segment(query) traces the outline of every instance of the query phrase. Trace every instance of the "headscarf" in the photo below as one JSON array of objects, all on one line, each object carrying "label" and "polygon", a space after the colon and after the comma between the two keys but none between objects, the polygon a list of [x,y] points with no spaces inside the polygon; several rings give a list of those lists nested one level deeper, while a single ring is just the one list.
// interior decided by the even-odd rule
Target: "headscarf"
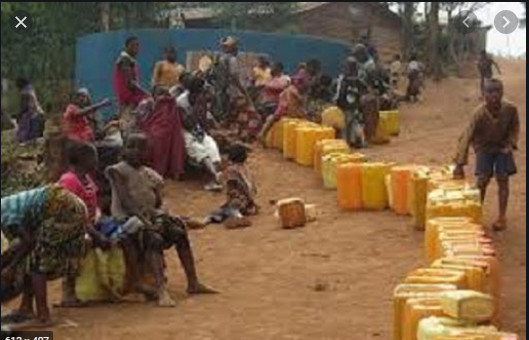
[{"label": "headscarf", "polygon": [[234,47],[238,46],[238,41],[235,37],[231,36],[229,36],[224,38],[223,38],[220,43],[222,47]]}]

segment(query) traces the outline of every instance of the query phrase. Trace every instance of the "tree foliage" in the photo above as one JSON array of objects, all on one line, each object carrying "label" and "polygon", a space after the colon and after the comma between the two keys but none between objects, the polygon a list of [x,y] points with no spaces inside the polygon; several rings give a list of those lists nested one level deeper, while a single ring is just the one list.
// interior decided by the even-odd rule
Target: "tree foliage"
[{"label": "tree foliage", "polygon": [[[103,11],[103,4],[107,5],[108,23],[108,28],[114,30],[128,28],[139,28],[156,27],[157,23],[156,16],[159,10],[167,4],[159,2],[113,2],[109,3],[91,2],[1,2],[1,34],[2,38],[1,61],[1,77],[13,80],[22,76],[27,77],[33,81],[38,88],[42,103],[44,107],[54,104],[58,109],[63,106],[71,88],[75,69],[75,53],[76,39],[80,36],[105,30]],[[10,28],[9,21],[12,14],[18,10],[24,10],[30,13],[34,21],[33,27],[30,34],[19,34]]]}]

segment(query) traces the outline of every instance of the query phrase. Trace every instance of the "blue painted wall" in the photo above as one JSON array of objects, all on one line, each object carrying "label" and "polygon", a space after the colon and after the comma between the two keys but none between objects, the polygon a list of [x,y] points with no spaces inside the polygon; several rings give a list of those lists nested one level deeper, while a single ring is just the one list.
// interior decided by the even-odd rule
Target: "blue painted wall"
[{"label": "blue painted wall", "polygon": [[112,71],[114,63],[123,47],[126,38],[133,35],[140,39],[141,46],[138,58],[141,82],[144,86],[149,87],[154,63],[160,59],[164,47],[171,45],[177,47],[179,54],[179,61],[185,65],[186,51],[209,50],[218,50],[218,43],[221,38],[228,35],[233,35],[239,38],[242,52],[247,51],[269,54],[275,61],[281,61],[289,72],[301,62],[313,58],[321,60],[324,72],[329,75],[336,76],[344,59],[349,51],[349,46],[342,42],[301,35],[284,35],[249,32],[235,32],[224,30],[203,30],[199,29],[187,30],[150,29],[146,30],[122,31],[101,33],[80,37],[77,42],[76,61],[76,86],[88,87],[96,100],[105,97],[113,97],[112,82]]}]

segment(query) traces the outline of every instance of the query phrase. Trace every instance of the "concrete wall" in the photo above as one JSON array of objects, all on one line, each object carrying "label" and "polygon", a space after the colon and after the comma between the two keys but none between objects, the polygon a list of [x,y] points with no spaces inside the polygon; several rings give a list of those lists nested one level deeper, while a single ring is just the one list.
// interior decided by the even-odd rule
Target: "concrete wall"
[{"label": "concrete wall", "polygon": [[90,88],[95,99],[103,97],[113,97],[112,82],[112,72],[115,61],[123,47],[126,38],[133,35],[138,37],[141,43],[139,61],[141,83],[145,86],[149,87],[154,64],[161,58],[163,47],[170,45],[176,46],[179,52],[179,62],[185,65],[188,52],[208,50],[218,51],[218,43],[223,36],[233,35],[239,38],[241,42],[241,50],[245,52],[264,53],[271,56],[273,60],[283,62],[288,71],[292,70],[301,62],[313,58],[320,58],[325,73],[334,76],[338,74],[342,63],[349,51],[349,46],[342,42],[301,35],[286,35],[244,32],[233,32],[222,30],[184,30],[151,29],[147,30],[121,31],[94,34],[78,38],[76,57],[76,85]]}]

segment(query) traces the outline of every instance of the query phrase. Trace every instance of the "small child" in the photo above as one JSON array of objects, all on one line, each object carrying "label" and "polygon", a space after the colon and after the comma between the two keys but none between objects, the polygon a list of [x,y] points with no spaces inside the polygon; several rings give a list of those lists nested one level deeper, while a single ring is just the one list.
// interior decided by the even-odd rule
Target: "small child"
[{"label": "small child", "polygon": [[247,154],[247,149],[241,145],[235,145],[230,148],[229,157],[230,165],[226,172],[227,202],[207,217],[203,224],[219,223],[218,224],[225,222],[226,227],[231,229],[251,226],[251,223],[246,216],[255,215],[258,213],[259,208],[255,201],[255,197],[257,193],[257,189],[254,183],[253,178],[249,170],[246,166]]}]

